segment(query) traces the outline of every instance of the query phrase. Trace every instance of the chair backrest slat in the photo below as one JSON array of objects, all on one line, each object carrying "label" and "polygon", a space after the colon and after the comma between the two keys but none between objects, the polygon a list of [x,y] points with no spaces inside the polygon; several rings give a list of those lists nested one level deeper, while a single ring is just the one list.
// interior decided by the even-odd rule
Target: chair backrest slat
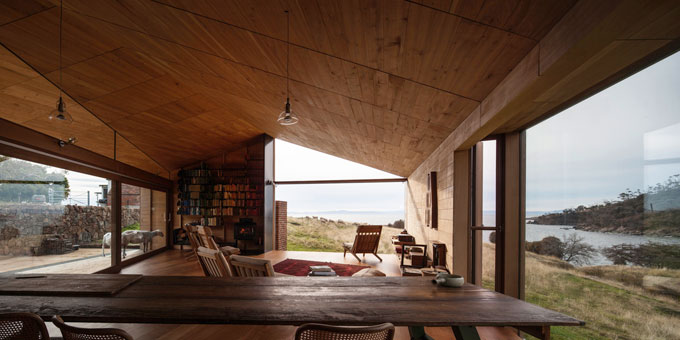
[{"label": "chair backrest slat", "polygon": [[241,277],[264,277],[275,276],[274,271],[270,260],[250,258],[243,256],[235,255],[230,256],[230,263],[236,274]]}]

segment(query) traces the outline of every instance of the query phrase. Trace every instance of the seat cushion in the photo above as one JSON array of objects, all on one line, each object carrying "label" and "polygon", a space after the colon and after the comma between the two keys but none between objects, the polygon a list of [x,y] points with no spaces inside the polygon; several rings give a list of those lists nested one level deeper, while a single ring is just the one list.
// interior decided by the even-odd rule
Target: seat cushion
[{"label": "seat cushion", "polygon": [[386,274],[376,269],[370,268],[365,268],[352,275],[354,277],[382,277],[386,276]]},{"label": "seat cushion", "polygon": [[352,249],[353,245],[353,243],[351,242],[347,242],[343,243],[343,248],[348,250]]}]

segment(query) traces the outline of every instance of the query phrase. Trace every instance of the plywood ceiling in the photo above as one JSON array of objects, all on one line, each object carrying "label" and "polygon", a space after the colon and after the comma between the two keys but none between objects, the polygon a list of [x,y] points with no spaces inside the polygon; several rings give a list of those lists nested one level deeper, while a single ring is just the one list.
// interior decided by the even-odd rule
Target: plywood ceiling
[{"label": "plywood ceiling", "polygon": [[[262,133],[400,175],[408,176],[479,104],[572,6],[574,1],[558,0],[483,1],[315,0],[270,1],[266,0],[126,0],[116,1],[64,0],[63,89],[70,97],[166,169],[174,169],[237,147]],[[58,3],[54,1],[0,1],[0,43],[54,83],[58,81]],[[286,97],[286,8],[290,11],[291,30],[290,63],[290,94],[294,111],[301,117],[300,123],[286,128],[275,123]],[[4,110],[0,115],[11,120]]]}]

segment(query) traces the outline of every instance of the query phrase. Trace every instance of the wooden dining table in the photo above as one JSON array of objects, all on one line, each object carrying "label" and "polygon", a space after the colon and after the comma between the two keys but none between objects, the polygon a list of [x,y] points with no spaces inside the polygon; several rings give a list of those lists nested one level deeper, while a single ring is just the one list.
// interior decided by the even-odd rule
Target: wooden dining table
[{"label": "wooden dining table", "polygon": [[408,326],[413,339],[429,339],[424,330],[425,326],[452,327],[458,339],[480,339],[474,326],[511,326],[543,339],[550,339],[550,326],[581,326],[583,322],[572,317],[470,284],[455,288],[437,286],[427,277],[318,277],[222,278],[165,276],[149,276],[110,274],[82,275],[54,274],[29,277],[0,276],[0,313],[17,312],[33,312],[48,320],[54,315],[61,315],[64,320],[74,322],[198,324],[298,325],[306,323],[319,323],[343,325],[368,325],[389,322],[397,326]]}]

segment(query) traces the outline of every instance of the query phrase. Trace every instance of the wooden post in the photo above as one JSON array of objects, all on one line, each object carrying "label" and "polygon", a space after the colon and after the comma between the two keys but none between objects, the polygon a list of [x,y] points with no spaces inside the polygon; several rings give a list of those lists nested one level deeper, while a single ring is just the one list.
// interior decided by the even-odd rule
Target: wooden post
[{"label": "wooden post", "polygon": [[502,259],[504,263],[503,281],[504,285],[501,292],[512,297],[520,298],[522,289],[521,285],[523,274],[523,257],[524,241],[523,224],[524,208],[522,196],[523,188],[522,172],[521,132],[504,134],[504,153],[503,158],[505,167],[503,184],[504,206],[503,226],[504,230]]},{"label": "wooden post", "polygon": [[264,134],[264,227],[263,246],[265,252],[274,250],[274,241],[275,237],[274,222],[275,215],[274,212],[275,208],[274,187],[274,139],[270,136]]},{"label": "wooden post", "polygon": [[118,266],[121,262],[121,236],[122,228],[121,224],[122,220],[121,197],[121,182],[117,180],[111,180],[111,232],[111,266],[113,267]]},{"label": "wooden post", "polygon": [[472,277],[469,272],[470,268],[468,263],[469,257],[468,253],[470,236],[469,232],[470,220],[470,166],[471,150],[454,151],[454,167],[453,176],[454,180],[453,207],[453,239],[451,253],[449,261],[452,265],[452,273],[464,276],[467,281],[471,282]]}]

